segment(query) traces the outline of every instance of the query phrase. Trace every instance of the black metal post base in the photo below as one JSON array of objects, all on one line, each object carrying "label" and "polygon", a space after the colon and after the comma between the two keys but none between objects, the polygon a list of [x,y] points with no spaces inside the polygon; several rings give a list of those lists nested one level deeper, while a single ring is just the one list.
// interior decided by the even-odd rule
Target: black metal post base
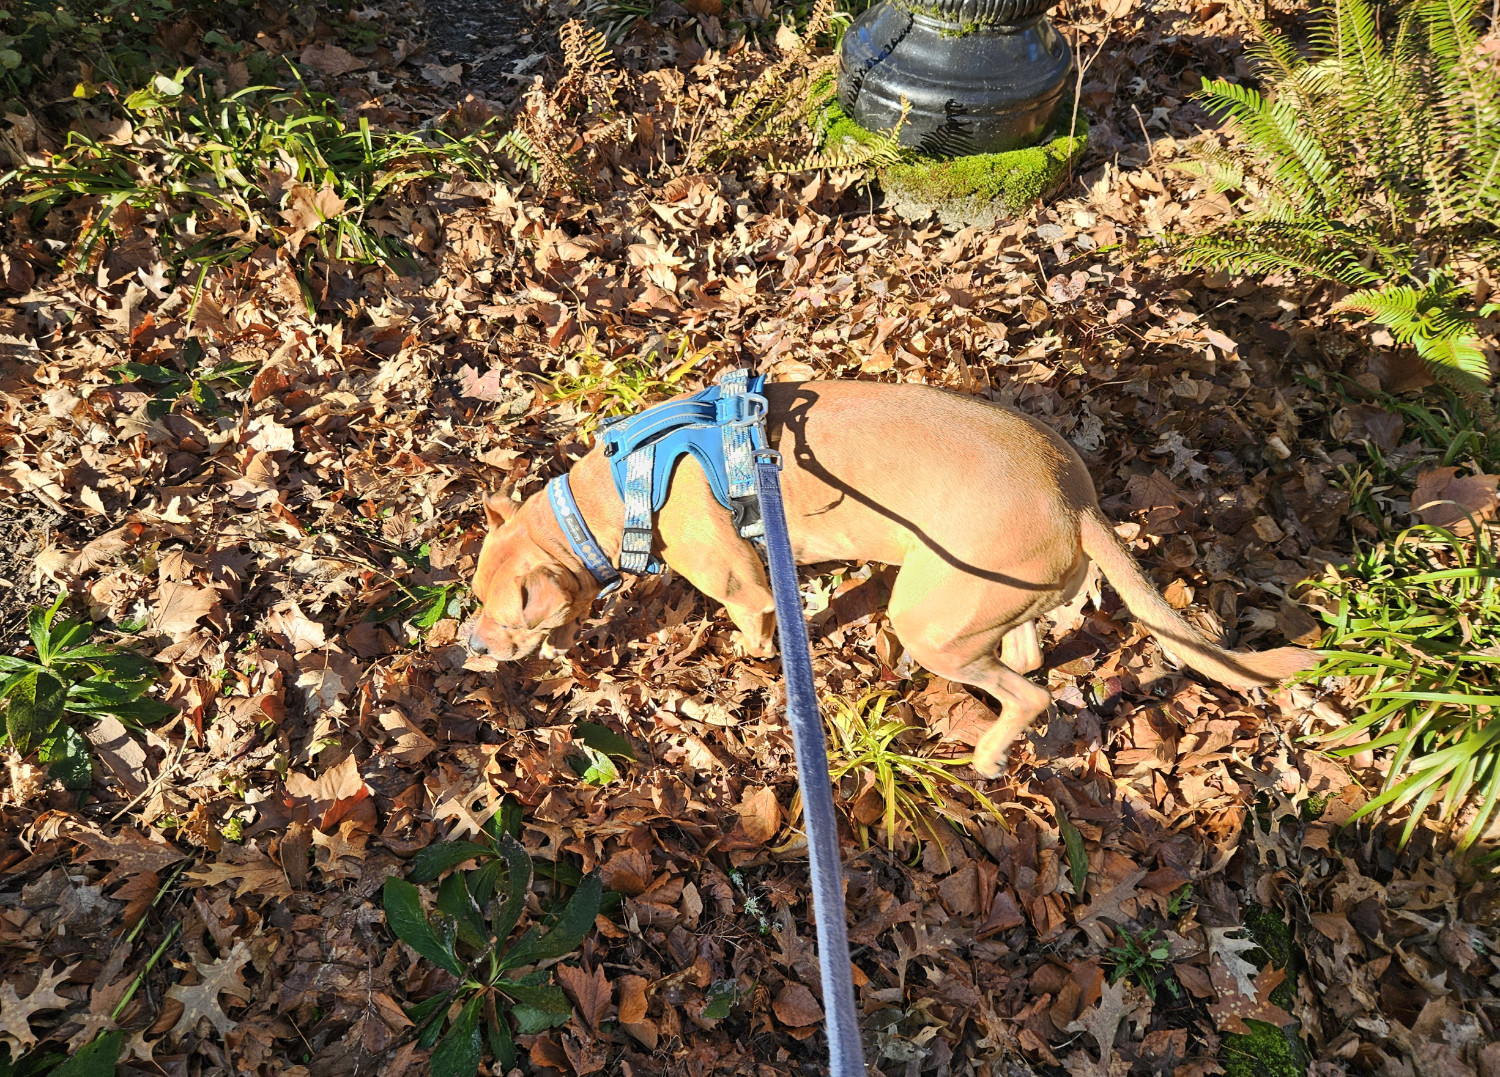
[{"label": "black metal post base", "polygon": [[1069,48],[1042,13],[1057,0],[883,0],[856,19],[842,41],[837,97],[845,112],[866,130],[886,131],[897,125],[903,95],[911,106],[900,132],[900,143],[929,156],[946,157],[1002,152],[1035,144],[1057,121],[1073,62]]}]

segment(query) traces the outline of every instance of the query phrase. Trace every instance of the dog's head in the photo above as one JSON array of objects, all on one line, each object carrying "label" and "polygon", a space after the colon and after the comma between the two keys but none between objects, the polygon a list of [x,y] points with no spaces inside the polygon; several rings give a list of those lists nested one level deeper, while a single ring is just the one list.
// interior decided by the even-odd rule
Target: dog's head
[{"label": "dog's head", "polygon": [[[487,654],[504,661],[527,657],[552,637],[565,637],[573,624],[587,610],[597,588],[586,588],[576,573],[554,555],[538,539],[538,512],[548,509],[545,497],[535,498],[518,507],[505,495],[496,493],[485,498],[485,514],[489,531],[482,546],[472,590],[483,606],[473,625],[468,648],[475,654]],[[560,638],[549,640],[557,645]]]}]

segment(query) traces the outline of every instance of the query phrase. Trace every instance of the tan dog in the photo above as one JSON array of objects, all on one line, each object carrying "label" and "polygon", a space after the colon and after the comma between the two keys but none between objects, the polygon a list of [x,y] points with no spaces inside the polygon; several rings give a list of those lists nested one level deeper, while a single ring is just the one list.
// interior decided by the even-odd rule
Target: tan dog
[{"label": "tan dog", "polygon": [[[983,689],[1001,702],[1001,715],[976,746],[973,767],[987,777],[1003,772],[1012,742],[1051,704],[1049,693],[1023,676],[1042,665],[1034,618],[1074,598],[1092,558],[1135,616],[1184,663],[1228,686],[1242,688],[1274,684],[1315,663],[1313,654],[1293,646],[1254,654],[1228,652],[1203,638],[1155,591],[1100,512],[1091,478],[1075,451],[1057,433],[1015,411],[967,396],[926,387],[848,381],[768,384],[767,439],[784,457],[782,481],[791,541],[798,564],[861,559],[900,566],[887,610],[891,625],[914,659],[934,674]],[[470,648],[503,659],[523,657],[585,613],[600,587],[573,554],[544,495],[517,506],[494,494],[485,503],[490,532],[482,548],[473,589],[484,606],[474,625]],[[759,555],[736,531],[695,459],[682,457],[656,521],[656,553],[703,593],[723,603],[752,655],[772,654],[774,602]],[[580,510],[601,546],[617,564],[624,512],[603,453],[596,447],[574,466],[569,478]]]}]

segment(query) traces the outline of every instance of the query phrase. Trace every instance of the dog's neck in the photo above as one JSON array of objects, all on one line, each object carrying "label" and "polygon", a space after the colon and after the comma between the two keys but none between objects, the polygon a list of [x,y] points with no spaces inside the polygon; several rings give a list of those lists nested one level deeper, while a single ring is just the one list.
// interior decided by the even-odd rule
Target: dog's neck
[{"label": "dog's neck", "polygon": [[[613,564],[618,565],[624,524],[623,506],[615,489],[608,464],[600,450],[594,450],[581,459],[569,473],[569,481],[579,512],[600,546]],[[529,528],[539,545],[577,578],[584,593],[596,593],[600,585],[572,549],[545,496],[536,496],[527,503],[536,503],[537,511],[529,523]]]}]

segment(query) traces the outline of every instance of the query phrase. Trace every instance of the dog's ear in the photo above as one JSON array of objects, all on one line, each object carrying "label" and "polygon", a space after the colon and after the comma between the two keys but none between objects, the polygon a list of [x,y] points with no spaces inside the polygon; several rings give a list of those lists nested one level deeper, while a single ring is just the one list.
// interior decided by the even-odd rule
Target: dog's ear
[{"label": "dog's ear", "polygon": [[488,494],[484,501],[484,509],[487,526],[492,529],[498,528],[513,516],[518,506],[504,490]]},{"label": "dog's ear", "polygon": [[529,629],[558,627],[564,623],[577,595],[577,583],[570,575],[552,568],[539,568],[528,574],[522,581],[522,623]]}]

